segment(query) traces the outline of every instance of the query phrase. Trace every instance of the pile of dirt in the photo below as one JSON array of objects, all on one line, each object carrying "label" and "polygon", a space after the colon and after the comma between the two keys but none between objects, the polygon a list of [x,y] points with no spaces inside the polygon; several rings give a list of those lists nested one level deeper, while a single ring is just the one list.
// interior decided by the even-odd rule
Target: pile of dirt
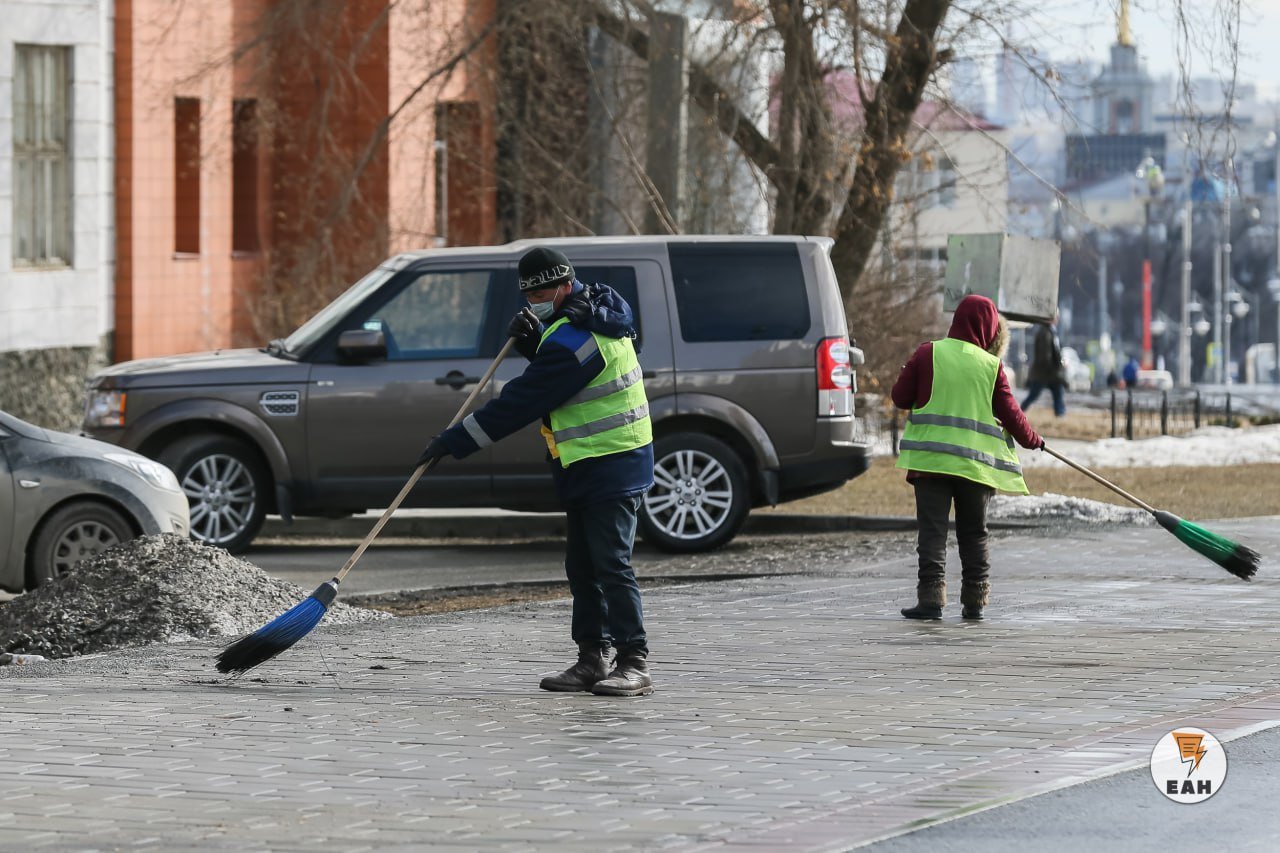
[{"label": "pile of dirt", "polygon": [[[81,561],[74,571],[0,606],[0,651],[38,654],[55,659],[125,647],[215,637],[232,637],[252,632],[303,600],[311,591],[271,577],[257,567],[222,550],[169,534],[140,537]],[[388,618],[386,614],[335,602],[324,618],[324,623],[346,623]]]}]

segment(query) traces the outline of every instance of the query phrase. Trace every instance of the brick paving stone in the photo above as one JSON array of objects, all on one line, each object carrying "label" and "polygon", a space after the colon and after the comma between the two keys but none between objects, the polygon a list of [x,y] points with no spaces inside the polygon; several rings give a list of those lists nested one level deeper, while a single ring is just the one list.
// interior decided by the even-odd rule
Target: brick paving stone
[{"label": "brick paving stone", "polygon": [[[914,566],[909,558],[865,567],[814,562],[813,573],[654,589],[645,595],[657,693],[634,700],[539,692],[536,680],[566,665],[567,601],[403,620],[376,626],[321,627],[291,651],[240,679],[225,680],[212,673],[213,645],[195,643],[123,652],[111,657],[2,670],[10,735],[0,742],[0,849],[414,850],[423,848],[558,850],[844,849],[979,807],[1085,780],[1144,762],[1158,737],[1176,725],[1200,725],[1224,739],[1280,716],[1280,609],[1254,606],[1277,595],[1274,561],[1248,586],[1231,578],[1158,530],[1095,531],[1071,540],[1016,533],[997,539],[990,620],[964,623],[954,601],[942,623],[912,624],[896,613],[912,597]],[[1214,526],[1268,554],[1280,553],[1280,525],[1265,518]]]}]

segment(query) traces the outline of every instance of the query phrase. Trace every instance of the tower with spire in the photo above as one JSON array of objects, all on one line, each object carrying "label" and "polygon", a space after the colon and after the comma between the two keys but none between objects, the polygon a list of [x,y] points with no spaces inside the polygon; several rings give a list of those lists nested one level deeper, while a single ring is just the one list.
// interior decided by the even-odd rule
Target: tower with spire
[{"label": "tower with spire", "polygon": [[1110,61],[1093,85],[1095,131],[1105,134],[1143,134],[1153,131],[1153,113],[1154,83],[1139,59],[1136,45],[1130,29],[1129,0],[1120,0],[1117,18],[1116,39],[1110,50]]},{"label": "tower with spire", "polygon": [[1131,29],[1129,0],[1120,0],[1116,18],[1115,40],[1110,49],[1110,61],[1089,86],[1092,105],[1092,122],[1085,120],[1084,132],[1066,136],[1066,178],[1069,183],[1081,186],[1132,174],[1135,166],[1147,156],[1152,156],[1161,167],[1165,165],[1166,137],[1155,127],[1154,114],[1155,84],[1140,61],[1134,36]]}]

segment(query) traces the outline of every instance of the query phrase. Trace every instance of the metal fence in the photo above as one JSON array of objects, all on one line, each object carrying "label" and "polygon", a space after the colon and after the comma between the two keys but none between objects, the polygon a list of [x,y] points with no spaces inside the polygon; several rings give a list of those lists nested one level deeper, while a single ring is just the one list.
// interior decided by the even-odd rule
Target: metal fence
[{"label": "metal fence", "polygon": [[1110,432],[1112,438],[1122,436],[1128,439],[1184,434],[1207,424],[1234,427],[1236,423],[1230,394],[1204,395],[1200,391],[1186,392],[1127,390],[1123,392],[1112,390],[1110,394]]}]

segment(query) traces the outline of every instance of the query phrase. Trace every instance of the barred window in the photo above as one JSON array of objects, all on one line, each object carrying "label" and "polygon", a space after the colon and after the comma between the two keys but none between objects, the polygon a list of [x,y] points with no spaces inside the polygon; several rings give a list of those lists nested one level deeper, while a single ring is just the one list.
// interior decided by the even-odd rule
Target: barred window
[{"label": "barred window", "polygon": [[71,48],[40,45],[15,45],[13,105],[13,167],[14,171],[13,214],[13,266],[70,266],[72,262],[71,229],[71,174],[69,161]]}]

